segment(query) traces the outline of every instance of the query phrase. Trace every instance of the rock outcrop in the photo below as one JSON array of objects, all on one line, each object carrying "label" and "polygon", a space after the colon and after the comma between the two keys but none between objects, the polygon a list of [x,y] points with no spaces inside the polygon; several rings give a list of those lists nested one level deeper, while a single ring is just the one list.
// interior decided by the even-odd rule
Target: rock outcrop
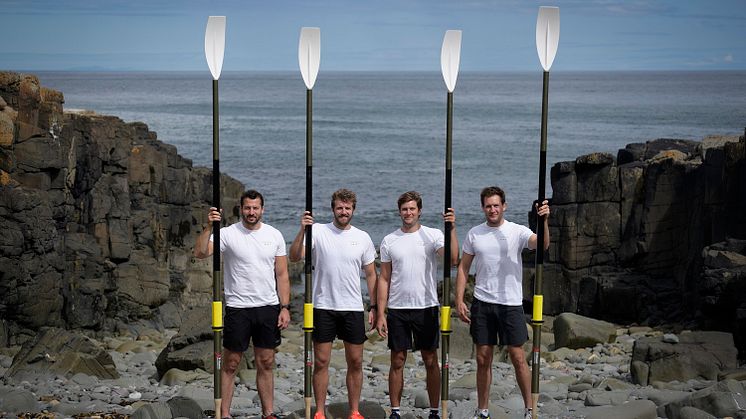
[{"label": "rock outcrop", "polygon": [[733,342],[733,337],[730,333],[716,332],[688,332],[678,336],[672,335],[675,339],[668,340],[664,337],[644,337],[635,341],[631,363],[631,374],[633,382],[644,386],[657,381],[664,382],[676,381],[684,382],[691,379],[710,380],[717,380],[720,373],[725,370],[737,368],[737,351]]},{"label": "rock outcrop", "polygon": [[[142,319],[158,319],[160,306],[168,302],[182,308],[211,301],[210,262],[192,260],[191,249],[205,219],[205,211],[211,200],[211,170],[192,167],[191,161],[177,154],[175,147],[161,142],[144,123],[127,123],[116,117],[85,113],[65,113],[62,93],[42,87],[35,76],[0,71],[0,231],[0,316],[3,320],[0,330],[0,343],[18,345],[29,339],[43,326],[111,330],[126,322]],[[223,208],[234,208],[243,189],[239,181],[221,175]]]},{"label": "rock outcrop", "polygon": [[[544,268],[544,296],[545,312],[552,314],[571,312],[619,323],[658,324],[664,322],[688,320],[692,325],[733,332],[743,355],[746,348],[746,288],[742,275],[746,268],[746,252],[742,241],[746,236],[746,160],[746,138],[712,137],[701,142],[664,139],[628,145],[615,156],[607,153],[595,153],[579,157],[574,161],[556,163],[551,171],[553,193],[550,225],[552,242]],[[530,281],[525,281],[524,295],[530,295]]]},{"label": "rock outcrop", "polygon": [[52,377],[57,375],[70,376],[80,373],[105,379],[114,379],[119,377],[115,364],[111,357],[105,350],[85,336],[75,332],[70,332],[56,328],[45,328],[37,335],[36,339],[27,341],[14,359],[12,364],[6,375],[11,378],[25,373],[32,374],[47,374]]}]

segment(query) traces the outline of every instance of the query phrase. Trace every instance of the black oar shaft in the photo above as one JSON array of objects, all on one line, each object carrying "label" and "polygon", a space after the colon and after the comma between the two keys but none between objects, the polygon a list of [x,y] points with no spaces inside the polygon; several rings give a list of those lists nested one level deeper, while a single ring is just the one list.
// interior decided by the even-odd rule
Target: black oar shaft
[{"label": "black oar shaft", "polygon": [[[312,213],[313,200],[312,197],[312,171],[313,165],[312,142],[312,90],[307,88],[306,103],[306,190],[306,203],[305,210]],[[305,290],[305,303],[312,303],[312,280],[311,276],[312,272],[312,227],[309,225],[305,227],[305,273],[306,277]]]},{"label": "black oar shaft", "polygon": [[[453,227],[451,222],[444,222],[444,229],[443,285],[441,317],[441,334],[442,338],[441,351],[441,407],[444,419],[448,417],[447,404],[449,397],[449,341],[451,332],[450,321],[450,310],[451,254],[451,231]],[[452,206],[452,125],[453,103],[453,93],[449,91],[447,97],[446,134],[445,179],[444,213]]]},{"label": "black oar shaft", "polygon": [[[535,278],[533,292],[533,314],[531,322],[533,335],[532,356],[532,402],[534,411],[538,416],[537,407],[539,392],[540,358],[541,344],[541,327],[543,323],[543,297],[542,293],[543,283],[543,269],[545,232],[544,227],[544,216],[537,217],[537,244],[535,264]],[[539,187],[537,201],[540,206],[545,199],[546,177],[547,124],[548,114],[548,98],[549,72],[544,70],[543,79],[541,136],[539,174]]]},{"label": "black oar shaft", "polygon": [[[305,415],[306,419],[311,419],[312,377],[313,358],[312,349],[313,315],[312,284],[312,226],[308,224],[305,228],[305,263],[304,270],[305,280],[304,321],[303,325],[304,335],[304,387]],[[312,169],[313,165],[312,152],[312,90],[307,88],[306,103],[306,206],[306,211],[312,213],[313,202],[312,197]]]},{"label": "black oar shaft", "polygon": [[[220,242],[220,221],[213,221],[213,292],[212,319],[214,354],[214,393],[216,416],[221,415],[221,390],[222,332],[223,328],[222,315],[222,298]],[[219,212],[221,208],[220,196],[219,138],[219,117],[218,94],[218,80],[213,80],[212,86],[213,100],[213,170],[212,174],[213,186],[213,205]]]}]

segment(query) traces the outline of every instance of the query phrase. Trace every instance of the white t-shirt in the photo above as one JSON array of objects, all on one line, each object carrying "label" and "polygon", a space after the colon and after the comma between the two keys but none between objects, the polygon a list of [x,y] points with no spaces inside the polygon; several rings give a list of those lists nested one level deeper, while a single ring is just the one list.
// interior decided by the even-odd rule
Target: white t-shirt
[{"label": "white t-shirt", "polygon": [[380,245],[381,262],[391,262],[391,275],[389,289],[388,307],[399,309],[427,308],[439,305],[437,293],[437,251],[444,246],[444,235],[440,230],[424,226],[420,226],[416,232],[406,233],[399,229],[385,236]]},{"label": "white t-shirt", "polygon": [[[230,226],[220,229],[220,251],[224,258],[224,289],[226,305],[235,308],[255,307],[280,304],[276,288],[275,265],[275,258],[279,256],[286,256],[286,245],[281,232],[268,224],[262,223],[258,230],[248,230],[240,221]],[[213,241],[212,234],[209,241]]]},{"label": "white t-shirt", "polygon": [[353,226],[346,230],[339,229],[332,223],[326,224],[313,224],[312,236],[313,258],[314,271],[313,296],[314,307],[322,309],[341,311],[364,311],[361,289],[361,268],[375,261],[376,253],[372,240],[367,233]]},{"label": "white t-shirt", "polygon": [[482,301],[490,303],[514,306],[522,305],[522,260],[521,255],[522,249],[528,246],[528,241],[533,233],[528,227],[510,222],[506,220],[500,227],[491,227],[484,223],[470,229],[462,246],[463,252],[474,255],[476,281],[474,291],[474,297]]}]

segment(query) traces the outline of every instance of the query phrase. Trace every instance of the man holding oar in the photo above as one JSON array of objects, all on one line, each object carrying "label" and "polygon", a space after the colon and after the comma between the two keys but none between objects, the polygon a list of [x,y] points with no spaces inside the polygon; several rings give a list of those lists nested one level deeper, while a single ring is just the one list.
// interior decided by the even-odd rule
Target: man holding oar
[{"label": "man holding oar", "polygon": [[[504,217],[507,206],[504,192],[500,187],[485,187],[481,193],[481,202],[486,221],[470,230],[463,244],[463,253],[457,276],[455,302],[460,320],[471,324],[470,329],[473,340],[477,348],[477,384],[478,406],[474,419],[489,419],[489,391],[492,379],[491,368],[495,344],[507,345],[508,353],[515,370],[516,377],[525,405],[525,418],[531,419],[532,409],[530,373],[522,346],[529,338],[522,306],[522,264],[521,253],[523,248],[536,249],[538,245],[537,236],[527,227],[507,221]],[[465,286],[472,262],[475,262],[476,274],[473,303],[470,311],[464,302]],[[544,219],[544,240],[543,247],[547,249],[550,243],[548,223],[549,206],[546,200],[537,208],[537,214]]]},{"label": "man holding oar", "polygon": [[[403,367],[407,358],[407,350],[420,350],[426,369],[426,382],[430,405],[429,419],[440,419],[438,404],[440,397],[440,371],[437,352],[439,336],[437,273],[437,256],[443,257],[444,251],[444,235],[440,230],[421,225],[422,203],[421,195],[413,190],[401,195],[397,201],[402,224],[401,228],[384,237],[380,247],[381,257],[381,271],[378,280],[378,318],[376,327],[381,337],[388,337],[388,345],[391,350],[391,364],[389,374],[389,393],[392,411],[389,419],[400,419],[400,405],[403,388]],[[458,262],[458,241],[454,225],[451,231],[451,265],[455,266]],[[455,213],[451,209],[443,215],[446,222],[455,223]],[[388,313],[384,312],[388,305]]]},{"label": "man holding oar", "polygon": [[[223,255],[225,264],[224,287],[226,305],[221,374],[222,396],[221,412],[216,412],[222,418],[229,418],[236,371],[243,355],[252,339],[257,372],[256,383],[262,407],[262,418],[276,418],[273,405],[274,386],[272,370],[275,364],[275,349],[281,342],[280,330],[287,328],[290,319],[289,308],[290,289],[284,238],[278,230],[262,221],[264,206],[263,196],[255,190],[248,190],[242,194],[240,201],[241,221],[220,230],[220,251]],[[221,220],[221,213],[213,206],[208,213],[209,224],[197,239],[193,254],[198,258],[206,258],[213,254],[213,242],[211,232],[212,223]]]},{"label": "man holding oar", "polygon": [[373,326],[376,309],[376,272],[374,263],[376,252],[373,243],[368,234],[350,224],[356,205],[356,193],[346,189],[339,189],[331,196],[331,208],[335,219],[330,224],[314,224],[313,217],[307,210],[301,218],[301,228],[290,247],[290,261],[300,261],[305,255],[304,237],[306,225],[312,225],[313,279],[314,358],[313,385],[316,408],[314,419],[324,419],[326,396],[329,381],[328,370],[333,340],[338,337],[344,341],[347,370],[346,380],[351,419],[364,419],[358,411],[363,379],[362,368],[363,344],[367,340],[360,280],[360,270],[364,271],[371,303],[368,321]]}]

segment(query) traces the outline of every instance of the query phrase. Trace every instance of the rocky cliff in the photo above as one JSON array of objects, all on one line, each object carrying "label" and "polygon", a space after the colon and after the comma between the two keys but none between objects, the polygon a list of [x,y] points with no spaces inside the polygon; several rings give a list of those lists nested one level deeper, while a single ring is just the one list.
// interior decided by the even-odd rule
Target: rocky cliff
[{"label": "rocky cliff", "polygon": [[[212,194],[211,170],[192,167],[191,161],[178,155],[175,147],[164,143],[144,123],[126,123],[116,117],[85,113],[63,112],[63,93],[41,87],[36,76],[0,71],[0,251],[0,346],[23,343],[42,326],[112,330],[139,319],[148,319],[163,323],[178,321],[179,309],[211,301],[211,260],[194,262],[190,256],[194,240],[202,227]],[[221,176],[223,208],[234,208],[243,188],[237,180]]]},{"label": "rocky cliff", "polygon": [[568,311],[621,323],[655,324],[674,321],[690,321],[689,325],[734,332],[743,357],[746,343],[746,244],[746,169],[746,140],[742,137],[708,137],[701,142],[667,139],[628,145],[614,156],[606,153],[596,153],[579,157],[574,161],[556,163],[551,169],[551,178],[553,192],[550,224],[552,243],[545,268],[544,300],[546,313],[554,314]]}]

